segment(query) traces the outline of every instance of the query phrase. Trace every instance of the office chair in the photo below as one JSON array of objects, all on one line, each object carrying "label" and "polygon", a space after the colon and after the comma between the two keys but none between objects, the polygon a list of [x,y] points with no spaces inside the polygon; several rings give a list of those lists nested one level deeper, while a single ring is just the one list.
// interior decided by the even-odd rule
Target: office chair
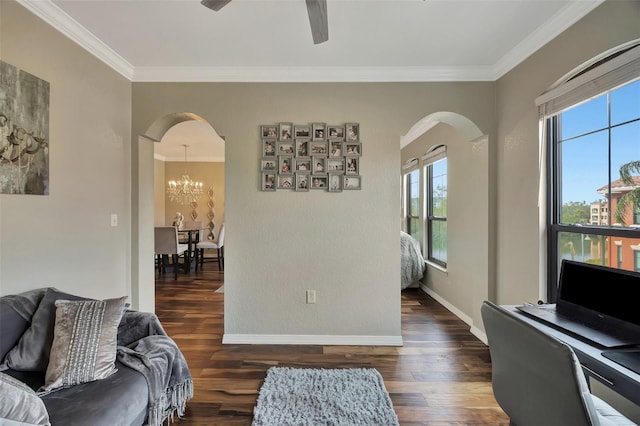
[{"label": "office chair", "polygon": [[224,222],[220,228],[217,239],[215,240],[203,240],[199,241],[196,245],[196,264],[200,261],[200,266],[202,269],[204,261],[204,250],[209,249],[217,249],[217,255],[216,260],[220,271],[224,270],[224,249],[225,227]]},{"label": "office chair", "polygon": [[171,255],[174,266],[174,279],[177,279],[177,273],[179,264],[178,261],[179,257],[185,253],[188,249],[188,244],[179,244],[177,228],[173,226],[168,227],[154,227],[154,249],[156,257],[156,263],[161,275],[165,270],[165,260]]},{"label": "office chair", "polygon": [[572,348],[559,340],[518,319],[502,308],[486,300],[480,309],[489,345],[492,365],[492,382],[494,395],[498,403],[509,417],[512,425],[529,426],[632,425],[636,425],[600,399],[590,393],[582,368]]}]

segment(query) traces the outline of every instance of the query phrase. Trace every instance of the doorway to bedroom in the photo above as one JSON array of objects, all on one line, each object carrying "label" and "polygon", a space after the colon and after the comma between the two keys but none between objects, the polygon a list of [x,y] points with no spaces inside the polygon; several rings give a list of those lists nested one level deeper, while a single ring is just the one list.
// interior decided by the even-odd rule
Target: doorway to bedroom
[{"label": "doorway to bedroom", "polygon": [[472,326],[476,315],[473,307],[478,306],[489,296],[489,272],[488,265],[492,264],[489,235],[492,224],[489,213],[490,205],[489,182],[496,173],[489,168],[490,149],[488,136],[470,119],[457,113],[442,111],[430,114],[419,121],[400,140],[401,156],[400,172],[404,179],[401,230],[411,235],[421,247],[426,266],[423,276],[417,283],[420,288]]}]

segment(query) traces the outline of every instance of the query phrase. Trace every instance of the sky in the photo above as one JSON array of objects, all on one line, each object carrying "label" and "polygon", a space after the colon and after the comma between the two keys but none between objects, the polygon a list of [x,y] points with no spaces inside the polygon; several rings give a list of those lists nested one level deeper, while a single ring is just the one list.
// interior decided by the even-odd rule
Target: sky
[{"label": "sky", "polygon": [[[561,145],[562,165],[562,178],[563,204],[572,201],[584,202],[588,204],[594,201],[604,199],[596,190],[608,184],[609,142],[607,96],[603,95],[563,112],[561,133],[563,140]],[[640,80],[612,91],[610,96],[611,108],[611,134],[611,180],[614,181],[620,178],[619,171],[620,166],[631,161],[640,160]]]}]

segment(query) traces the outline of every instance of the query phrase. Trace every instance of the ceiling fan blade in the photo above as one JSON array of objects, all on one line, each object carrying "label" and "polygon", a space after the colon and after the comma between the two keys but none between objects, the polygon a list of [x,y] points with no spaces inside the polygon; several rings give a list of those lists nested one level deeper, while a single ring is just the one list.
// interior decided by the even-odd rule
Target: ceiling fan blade
[{"label": "ceiling fan blade", "polygon": [[326,0],[306,0],[306,2],[313,39],[314,44],[319,44],[328,40],[327,4]]},{"label": "ceiling fan blade", "polygon": [[213,11],[218,11],[232,0],[201,0],[201,4],[210,9],[215,10]]}]

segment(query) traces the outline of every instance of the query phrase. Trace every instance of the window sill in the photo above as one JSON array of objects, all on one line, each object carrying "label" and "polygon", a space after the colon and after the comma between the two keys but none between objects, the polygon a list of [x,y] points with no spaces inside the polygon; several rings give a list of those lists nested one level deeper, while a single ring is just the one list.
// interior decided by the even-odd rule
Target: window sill
[{"label": "window sill", "polygon": [[445,273],[448,273],[447,269],[438,264],[425,260],[425,264],[428,266],[438,270]]}]

